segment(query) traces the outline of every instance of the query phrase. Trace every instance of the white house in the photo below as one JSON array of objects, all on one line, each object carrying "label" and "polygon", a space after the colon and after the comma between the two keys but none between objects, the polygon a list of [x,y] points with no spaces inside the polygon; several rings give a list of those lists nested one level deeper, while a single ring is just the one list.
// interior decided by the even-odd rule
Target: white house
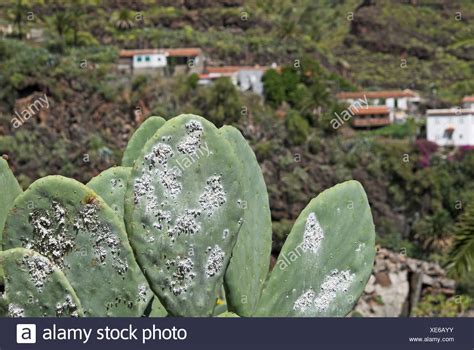
[{"label": "white house", "polygon": [[474,95],[470,95],[472,96],[465,96],[462,101],[463,105],[463,108],[470,109],[474,109]]},{"label": "white house", "polygon": [[153,53],[151,54],[138,54],[133,56],[133,69],[148,68],[155,68],[166,67],[167,63],[167,59],[165,54],[159,53]]},{"label": "white house", "polygon": [[262,96],[263,92],[263,86],[262,77],[266,70],[271,67],[264,67],[256,65],[258,66],[231,66],[209,67],[205,67],[203,73],[199,75],[199,79],[198,83],[201,85],[209,85],[216,79],[224,77],[228,77],[232,82],[232,83],[238,87],[240,91],[251,91]]},{"label": "white house", "polygon": [[169,48],[167,49],[150,49],[128,50],[121,50],[119,54],[119,59],[118,68],[127,71],[135,73],[133,74],[141,73],[145,74],[150,73],[160,73],[168,75],[172,75],[176,73],[199,73],[202,69],[204,58],[202,54],[202,50],[198,48]]},{"label": "white house", "polygon": [[359,99],[367,100],[368,104],[372,106],[386,106],[390,111],[390,122],[401,122],[405,121],[408,115],[416,113],[418,108],[418,104],[420,101],[420,96],[415,92],[406,88],[405,90],[373,91],[343,92],[337,94],[336,97],[340,100],[350,104]]},{"label": "white house", "polygon": [[469,109],[452,108],[448,109],[433,109],[427,111],[427,122],[426,126],[427,130],[427,139],[441,146],[453,146],[474,145],[474,109]]}]

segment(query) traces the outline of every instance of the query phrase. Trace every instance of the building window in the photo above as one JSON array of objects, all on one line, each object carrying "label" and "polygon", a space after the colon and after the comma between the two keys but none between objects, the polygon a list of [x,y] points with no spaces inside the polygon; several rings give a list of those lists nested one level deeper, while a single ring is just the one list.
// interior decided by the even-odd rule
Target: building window
[{"label": "building window", "polygon": [[445,129],[443,136],[443,138],[444,138],[448,140],[452,140],[453,138],[454,129],[452,128],[447,128],[449,129]]},{"label": "building window", "polygon": [[150,56],[145,56],[145,60],[146,62],[150,62]]},{"label": "building window", "polygon": [[138,61],[136,62],[142,62],[142,57],[140,56],[138,56],[136,60]]}]

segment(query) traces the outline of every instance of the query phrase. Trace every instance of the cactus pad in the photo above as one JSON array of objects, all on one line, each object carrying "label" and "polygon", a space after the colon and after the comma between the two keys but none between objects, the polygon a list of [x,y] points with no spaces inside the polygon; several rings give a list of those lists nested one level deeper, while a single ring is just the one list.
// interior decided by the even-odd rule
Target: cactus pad
[{"label": "cactus pad", "polygon": [[127,167],[133,166],[134,161],[138,158],[140,154],[142,149],[146,143],[155,133],[166,121],[162,117],[151,116],[145,120],[135,132],[130,139],[124,153],[122,160],[122,166]]},{"label": "cactus pad", "polygon": [[39,254],[33,251],[21,248],[17,248],[0,252],[0,266],[5,270],[5,290],[2,302],[5,314],[11,317],[40,317],[44,316],[51,317],[74,317],[83,316],[83,311],[79,300],[75,292],[64,275],[50,260]]},{"label": "cactus pad", "polygon": [[2,234],[4,226],[8,212],[12,206],[15,199],[22,191],[17,181],[9,167],[7,161],[0,156],[0,249],[1,251],[2,239]]},{"label": "cactus pad", "polygon": [[131,244],[137,253],[137,259],[153,289],[172,316],[211,316],[214,308],[217,294],[222,285],[224,273],[237,237],[243,212],[239,205],[240,196],[242,192],[242,167],[231,146],[221,135],[213,124],[200,117],[192,115],[182,115],[166,122],[147,143],[133,168],[126,197],[125,218]]},{"label": "cactus pad", "polygon": [[7,219],[3,245],[4,249],[22,247],[34,250],[48,258],[64,272],[80,299],[86,316],[141,316],[152,297],[145,279],[136,263],[124,229],[123,223],[109,206],[89,188],[74,180],[58,176],[48,176],[33,183],[24,193],[17,197]]},{"label": "cactus pad", "polygon": [[123,220],[124,212],[124,198],[129,177],[130,176],[131,168],[118,166],[106,170],[90,180],[87,184],[87,186],[97,193],[115,212]]},{"label": "cactus pad", "polygon": [[375,254],[375,232],[370,209],[366,195],[360,183],[353,181],[348,181],[327,190],[311,201],[297,219],[282,249],[279,257],[262,294],[256,313],[257,316],[309,316],[313,317],[346,316],[362,293],[371,272]]},{"label": "cactus pad", "polygon": [[225,139],[232,145],[239,160],[242,164],[244,171],[242,181],[244,185],[244,191],[241,195],[240,205],[244,211],[243,222],[236,244],[233,250],[231,259],[225,275],[225,280],[227,307],[238,314],[247,317],[252,315],[259,299],[263,283],[268,273],[272,242],[272,225],[267,190],[261,169],[253,152],[245,139],[235,127],[225,126],[219,129]]}]

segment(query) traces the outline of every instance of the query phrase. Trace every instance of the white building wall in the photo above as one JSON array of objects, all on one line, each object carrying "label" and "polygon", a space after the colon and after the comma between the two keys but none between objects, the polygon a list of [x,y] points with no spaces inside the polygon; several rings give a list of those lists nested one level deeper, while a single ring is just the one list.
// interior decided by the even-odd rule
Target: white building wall
[{"label": "white building wall", "polygon": [[[451,146],[474,145],[474,118],[473,113],[469,115],[440,115],[432,116],[428,115],[427,120],[427,139],[441,146]],[[449,129],[453,129],[452,136],[450,140],[447,131]]]},{"label": "white building wall", "polygon": [[157,68],[166,67],[167,65],[167,60],[166,55],[162,54],[143,54],[139,55],[135,55],[133,58],[133,67],[134,69],[147,68]]},{"label": "white building wall", "polygon": [[397,103],[398,107],[396,108],[403,110],[407,110],[408,108],[408,99],[405,97],[401,97],[403,98],[398,98],[398,102]]}]

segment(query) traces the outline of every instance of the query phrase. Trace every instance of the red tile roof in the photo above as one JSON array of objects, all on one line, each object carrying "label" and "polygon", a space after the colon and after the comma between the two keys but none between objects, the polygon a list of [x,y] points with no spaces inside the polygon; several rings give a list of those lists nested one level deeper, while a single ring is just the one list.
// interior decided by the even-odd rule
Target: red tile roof
[{"label": "red tile roof", "polygon": [[200,48],[176,48],[174,49],[164,49],[169,57],[195,57],[201,55],[202,51]]},{"label": "red tile roof", "polygon": [[122,50],[119,52],[119,56],[123,58],[132,57],[136,55],[151,54],[156,54],[160,52],[156,49],[141,49],[139,50]]},{"label": "red tile roof", "polygon": [[379,91],[370,91],[348,92],[342,92],[337,94],[336,97],[343,100],[349,99],[366,98],[370,99],[387,98],[413,97],[419,96],[412,90],[407,89],[405,90],[401,90]]},{"label": "red tile roof", "polygon": [[157,54],[161,53],[166,55],[169,57],[192,57],[199,56],[203,51],[199,48],[170,48],[168,49],[147,49],[125,50],[121,50],[119,54],[120,57],[125,58],[132,57],[136,55]]},{"label": "red tile roof", "polygon": [[357,116],[372,115],[388,115],[390,112],[388,107],[384,106],[363,106],[359,108],[351,107],[349,108],[352,114]]},{"label": "red tile roof", "polygon": [[465,96],[462,101],[463,102],[474,102],[474,95],[470,95],[472,96]]}]

